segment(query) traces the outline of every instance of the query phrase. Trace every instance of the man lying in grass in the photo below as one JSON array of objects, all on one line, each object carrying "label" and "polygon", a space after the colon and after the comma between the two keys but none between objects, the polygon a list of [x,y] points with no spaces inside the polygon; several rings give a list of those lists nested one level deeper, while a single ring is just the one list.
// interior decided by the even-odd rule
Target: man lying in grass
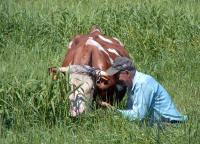
[{"label": "man lying in grass", "polygon": [[[175,122],[179,122],[187,120],[187,116],[183,115],[180,114],[176,108],[169,95],[165,89],[152,77],[150,76],[137,71],[136,70],[131,60],[125,57],[119,57],[114,60],[114,61],[112,65],[107,71],[108,75],[112,75],[114,76],[116,80],[118,85],[125,86],[127,86],[127,110],[125,110],[115,109],[116,112],[121,114],[125,117],[132,121],[133,120],[137,119],[142,120],[147,119],[151,120],[152,123],[159,121],[170,122],[174,123]],[[102,102],[102,105],[109,107],[113,109],[115,108],[109,104],[105,102]]]}]

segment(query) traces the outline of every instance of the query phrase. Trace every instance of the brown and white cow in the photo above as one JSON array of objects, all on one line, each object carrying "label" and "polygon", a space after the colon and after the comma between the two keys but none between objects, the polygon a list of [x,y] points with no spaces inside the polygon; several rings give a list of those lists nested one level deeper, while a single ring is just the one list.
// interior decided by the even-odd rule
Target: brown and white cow
[{"label": "brown and white cow", "polygon": [[[68,70],[68,66],[75,65],[73,68],[78,69],[82,69],[80,65],[86,65],[90,67],[94,70],[94,68],[99,69],[102,71],[106,71],[111,65],[116,57],[128,57],[129,59],[128,53],[125,49],[122,43],[116,38],[112,38],[105,36],[101,33],[99,28],[93,27],[88,35],[78,35],[73,38],[69,44],[68,50],[64,60],[61,66],[60,71],[65,72]],[[88,107],[91,103],[91,101],[95,101],[98,100],[108,102],[113,105],[113,101],[121,101],[126,91],[125,87],[121,89],[115,84],[114,78],[109,76],[108,79],[101,78],[101,84],[96,83],[97,79],[99,80],[99,77],[83,75],[81,73],[77,74],[76,72],[71,78],[71,83],[77,86],[83,83],[87,84],[81,86],[77,93],[76,92],[69,96],[69,100],[71,103],[71,115],[76,116],[86,111]],[[93,87],[95,92],[91,95],[89,94]],[[80,91],[83,90],[82,95],[80,98]],[[95,71],[96,75],[99,72]],[[95,77],[95,80],[92,78]],[[75,79],[79,79],[78,81]]]}]

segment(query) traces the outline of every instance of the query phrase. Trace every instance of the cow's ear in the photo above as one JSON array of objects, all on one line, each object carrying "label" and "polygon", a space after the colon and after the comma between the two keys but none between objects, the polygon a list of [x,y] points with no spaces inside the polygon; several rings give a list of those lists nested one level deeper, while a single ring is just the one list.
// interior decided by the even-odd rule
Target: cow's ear
[{"label": "cow's ear", "polygon": [[56,80],[56,74],[57,70],[56,67],[52,67],[48,68],[48,74],[51,75],[52,73],[52,80]]},{"label": "cow's ear", "polygon": [[48,70],[49,75],[50,74],[55,71],[56,71],[56,67],[49,67]]},{"label": "cow's ear", "polygon": [[52,72],[52,68],[50,66],[48,69],[48,74],[50,75]]}]

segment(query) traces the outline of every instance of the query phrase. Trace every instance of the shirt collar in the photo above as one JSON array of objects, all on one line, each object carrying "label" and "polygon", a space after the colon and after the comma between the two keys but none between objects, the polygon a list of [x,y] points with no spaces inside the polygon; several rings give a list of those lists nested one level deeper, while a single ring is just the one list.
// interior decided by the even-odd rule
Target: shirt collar
[{"label": "shirt collar", "polygon": [[138,71],[135,71],[134,77],[133,77],[132,81],[132,85],[131,92],[133,90],[136,84],[136,82],[138,78]]}]

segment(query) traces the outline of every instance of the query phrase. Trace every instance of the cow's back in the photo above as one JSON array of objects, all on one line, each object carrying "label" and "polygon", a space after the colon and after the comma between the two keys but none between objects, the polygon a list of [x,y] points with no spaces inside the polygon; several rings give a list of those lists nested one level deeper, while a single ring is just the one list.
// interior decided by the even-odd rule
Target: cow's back
[{"label": "cow's back", "polygon": [[[129,57],[127,52],[122,44],[119,40],[115,38],[111,38],[103,35],[97,27],[93,27],[89,35],[78,35],[74,37],[71,41],[69,45],[68,51],[62,64],[62,66],[74,65],[75,64],[90,65],[90,66],[99,68],[103,70],[105,70],[109,67],[110,67],[113,60],[117,57]],[[95,61],[99,61],[99,65],[98,63],[94,63]]]},{"label": "cow's back", "polygon": [[[74,37],[71,41],[69,45],[68,51],[62,64],[62,67],[66,67],[65,66],[78,64],[83,65],[90,65],[88,66],[99,68],[104,71],[109,68],[116,57],[128,57],[129,59],[128,53],[125,49],[122,43],[116,38],[111,38],[107,36],[104,36],[97,27],[93,27],[88,35],[78,35]],[[113,100],[114,91],[116,94],[116,98],[120,101],[123,97],[125,93],[126,90],[124,88],[121,92],[117,91],[115,84],[108,89],[104,90],[99,89],[97,86],[96,91],[94,98],[98,94],[102,100],[106,101],[107,97],[107,95],[112,103]]]}]

